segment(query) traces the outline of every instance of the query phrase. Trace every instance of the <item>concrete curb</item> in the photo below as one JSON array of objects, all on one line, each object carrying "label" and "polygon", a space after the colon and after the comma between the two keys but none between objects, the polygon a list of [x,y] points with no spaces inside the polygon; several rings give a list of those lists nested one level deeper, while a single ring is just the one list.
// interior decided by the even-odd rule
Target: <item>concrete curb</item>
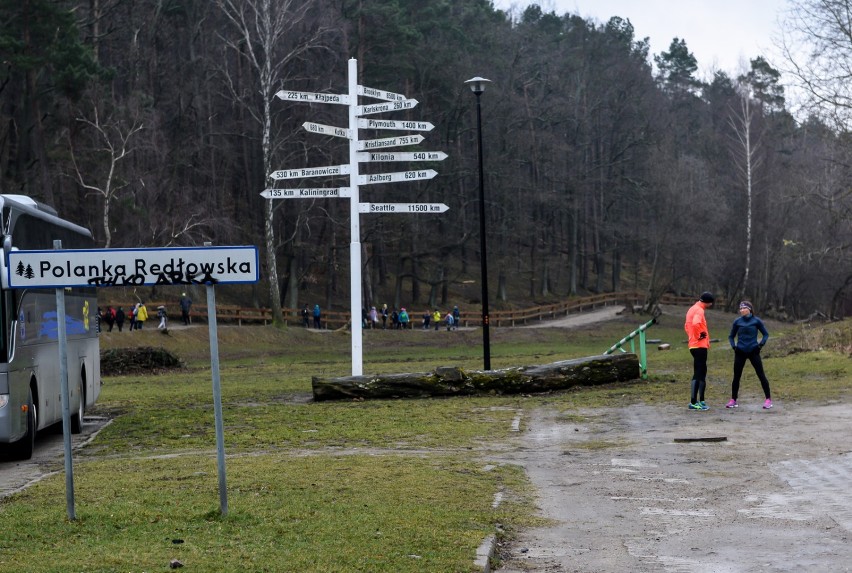
[{"label": "concrete curb", "polygon": [[490,573],[491,571],[490,563],[496,548],[496,541],[497,539],[495,534],[491,534],[484,540],[477,550],[477,556],[474,563],[476,567],[482,568],[483,573]]}]

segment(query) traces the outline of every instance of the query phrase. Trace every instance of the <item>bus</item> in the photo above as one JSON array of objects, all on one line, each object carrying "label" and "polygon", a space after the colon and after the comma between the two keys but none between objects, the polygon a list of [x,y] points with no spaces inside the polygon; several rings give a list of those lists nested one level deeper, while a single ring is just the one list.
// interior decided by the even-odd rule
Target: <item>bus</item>
[{"label": "bus", "polygon": [[[62,249],[90,249],[95,247],[91,231],[59,217],[53,208],[23,195],[0,195],[0,237],[4,254],[0,266],[0,451],[12,459],[31,459],[34,450],[37,431],[62,421],[60,369],[56,292],[53,288],[9,289],[8,253],[14,250],[48,250],[54,248],[54,240],[62,240]],[[100,392],[101,381],[96,287],[76,288],[65,288],[65,306],[67,342],[67,367],[71,433],[81,433],[85,410],[94,404]]]}]

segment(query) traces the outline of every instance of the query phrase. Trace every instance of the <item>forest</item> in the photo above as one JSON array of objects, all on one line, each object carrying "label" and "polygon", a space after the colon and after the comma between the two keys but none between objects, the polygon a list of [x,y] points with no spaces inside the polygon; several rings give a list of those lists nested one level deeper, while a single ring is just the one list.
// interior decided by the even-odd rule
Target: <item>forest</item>
[{"label": "forest", "polygon": [[[348,176],[273,181],[273,171],[345,164],[349,159],[345,139],[307,132],[304,122],[346,127],[346,106],[285,101],[274,95],[281,90],[346,94],[348,60],[356,59],[360,84],[419,100],[416,108],[369,117],[433,123],[422,143],[392,151],[441,151],[449,156],[443,161],[362,164],[362,174],[433,168],[436,178],[361,187],[361,201],[447,204],[442,214],[367,213],[360,216],[363,304],[439,308],[461,302],[468,310],[480,304],[479,186],[476,99],[464,81],[479,75],[492,81],[481,95],[486,237],[492,308],[510,308],[591,293],[639,289],[650,309],[664,292],[690,297],[709,289],[729,305],[748,297],[762,313],[778,318],[841,317],[852,314],[852,150],[848,120],[852,42],[842,14],[852,9],[852,0],[802,0],[794,2],[787,28],[799,49],[778,63],[754,53],[746,70],[716,71],[709,80],[697,76],[698,63],[684,40],[673,38],[667,50],[651,55],[648,38],[637,38],[630,22],[617,16],[601,23],[531,5],[514,14],[498,10],[485,0],[0,0],[0,194],[24,194],[55,207],[62,216],[90,228],[104,248],[256,244],[261,251],[262,281],[245,304],[272,308],[276,316],[307,303],[344,311],[349,305],[349,202],[334,197],[276,201],[260,196],[266,188],[346,186]],[[787,98],[786,77],[793,78],[803,96],[795,115]],[[365,131],[363,137],[386,137],[405,132]]]}]

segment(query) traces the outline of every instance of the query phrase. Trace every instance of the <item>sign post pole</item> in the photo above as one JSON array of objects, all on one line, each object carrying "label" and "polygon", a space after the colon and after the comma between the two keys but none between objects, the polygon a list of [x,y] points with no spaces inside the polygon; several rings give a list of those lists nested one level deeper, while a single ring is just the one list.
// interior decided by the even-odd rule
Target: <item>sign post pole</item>
[{"label": "sign post pole", "polygon": [[[218,342],[218,335],[216,311],[215,289],[212,283],[208,283],[206,287],[207,301],[208,325],[210,345],[212,380],[212,387],[214,402],[214,411],[217,452],[218,483],[220,504],[220,515],[226,516],[228,512],[227,489],[222,408]],[[205,242],[206,248],[211,246],[211,242]]]},{"label": "sign post pole", "polygon": [[359,193],[358,106],[357,60],[353,58],[348,61],[349,119],[349,128],[352,136],[349,140],[350,182],[351,189],[350,200],[350,222],[351,232],[350,255],[350,293],[352,345],[352,376],[360,376],[363,372],[363,351],[361,314],[360,310],[362,306],[360,221]]},{"label": "sign post pole", "polygon": [[[72,521],[76,520],[71,436],[70,421],[70,395],[68,381],[67,356],[67,340],[65,302],[64,288],[56,288],[55,292],[57,313],[57,329],[59,352],[62,418],[64,449],[64,460],[66,487],[66,502],[68,519]],[[61,250],[62,246],[61,240],[54,240],[54,250]]]}]

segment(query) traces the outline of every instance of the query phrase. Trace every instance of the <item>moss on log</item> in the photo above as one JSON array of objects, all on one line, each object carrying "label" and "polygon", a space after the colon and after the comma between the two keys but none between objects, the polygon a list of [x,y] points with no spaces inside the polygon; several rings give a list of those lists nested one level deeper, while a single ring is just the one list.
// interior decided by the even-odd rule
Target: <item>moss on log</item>
[{"label": "moss on log", "polygon": [[382,374],[330,378],[312,377],[312,384],[314,400],[417,398],[439,396],[533,393],[565,389],[580,385],[597,385],[640,378],[639,362],[635,354],[625,353],[616,355],[601,355],[557,362],[551,364],[484,371],[466,371],[456,367],[439,367],[434,372],[418,373]]}]

